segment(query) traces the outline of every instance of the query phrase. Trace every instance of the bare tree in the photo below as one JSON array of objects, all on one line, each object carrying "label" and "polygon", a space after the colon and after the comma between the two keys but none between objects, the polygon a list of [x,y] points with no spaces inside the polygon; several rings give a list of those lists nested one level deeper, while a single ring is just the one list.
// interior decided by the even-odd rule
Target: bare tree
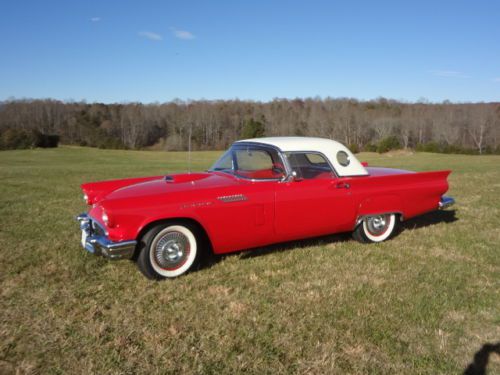
[{"label": "bare tree", "polygon": [[369,144],[374,144],[389,136],[397,136],[404,147],[409,147],[430,142],[467,149],[475,149],[479,153],[498,149],[500,138],[500,103],[454,104],[447,102],[435,104],[424,101],[416,103],[403,103],[383,98],[366,102],[345,98],[308,98],[304,99],[275,99],[267,103],[235,100],[225,101],[186,101],[176,100],[167,103],[144,105],[139,103],[113,104],[74,102],[66,103],[54,100],[11,100],[0,103],[0,132],[8,128],[25,131],[36,130],[43,133],[59,134],[63,143],[85,144],[92,146],[142,148],[161,142],[167,149],[184,150],[188,145],[187,129],[192,128],[193,149],[223,149],[240,136],[243,123],[252,118],[264,124],[267,136],[296,135],[328,137],[362,148]]}]

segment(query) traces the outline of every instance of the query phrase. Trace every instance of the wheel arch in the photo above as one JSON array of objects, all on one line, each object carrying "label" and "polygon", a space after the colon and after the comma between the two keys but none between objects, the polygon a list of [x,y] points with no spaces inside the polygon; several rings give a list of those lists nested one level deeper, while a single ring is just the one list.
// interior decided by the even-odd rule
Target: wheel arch
[{"label": "wheel arch", "polygon": [[380,211],[382,212],[377,212],[368,214],[358,215],[355,222],[354,229],[358,227],[363,221],[366,217],[372,216],[383,215],[394,214],[399,221],[404,221],[404,216],[402,212],[400,211]]},{"label": "wheel arch", "polygon": [[136,236],[137,240],[137,245],[132,259],[136,260],[142,248],[141,247],[142,239],[147,232],[152,228],[160,224],[164,225],[173,224],[187,224],[193,226],[198,230],[198,234],[203,238],[200,239],[205,242],[206,246],[201,247],[204,251],[208,251],[209,253],[213,253],[213,249],[211,240],[206,230],[202,224],[198,221],[192,218],[186,217],[171,217],[158,219],[153,220],[142,227]]},{"label": "wheel arch", "polygon": [[398,217],[400,221],[403,221],[405,217],[403,206],[403,201],[400,196],[395,194],[389,195],[384,195],[372,197],[364,200],[359,204],[356,215],[356,219],[354,225],[354,229],[362,222],[365,217],[370,216],[388,214],[394,214]]}]

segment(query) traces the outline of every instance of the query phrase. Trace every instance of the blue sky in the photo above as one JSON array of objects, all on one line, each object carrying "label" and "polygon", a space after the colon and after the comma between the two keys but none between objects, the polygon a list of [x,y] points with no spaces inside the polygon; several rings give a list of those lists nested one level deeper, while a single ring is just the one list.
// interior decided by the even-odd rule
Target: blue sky
[{"label": "blue sky", "polygon": [[364,100],[383,97],[409,101],[425,98],[431,101],[500,101],[500,1],[275,1],[271,0],[191,1],[88,0],[84,1],[19,1],[3,1],[0,7],[0,100],[11,98],[51,98],[92,102],[162,102],[174,99],[247,99],[265,101],[275,98],[320,97],[351,97]]}]

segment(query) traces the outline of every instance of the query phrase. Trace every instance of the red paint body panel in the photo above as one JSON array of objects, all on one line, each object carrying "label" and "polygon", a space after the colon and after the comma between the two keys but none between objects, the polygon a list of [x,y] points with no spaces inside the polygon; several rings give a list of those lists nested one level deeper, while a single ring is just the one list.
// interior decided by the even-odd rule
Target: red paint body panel
[{"label": "red paint body panel", "polygon": [[82,184],[82,190],[87,194],[92,205],[89,214],[103,225],[102,215],[104,210],[109,218],[107,229],[111,241],[136,240],[147,225],[159,220],[180,218],[194,220],[200,224],[207,233],[215,253],[225,253],[285,241],[339,232],[352,231],[355,227],[358,218],[363,215],[393,212],[401,213],[404,220],[437,208],[441,197],[448,189],[447,177],[451,171],[423,172],[418,173],[394,169],[367,167],[369,176],[335,178],[335,177],[286,182],[272,181],[252,181],[221,172],[214,172],[170,175],[167,179],[162,176],[117,180]]},{"label": "red paint body panel", "polygon": [[276,197],[276,218],[275,225],[276,237],[278,241],[283,241],[316,236],[337,232],[351,230],[355,221],[355,214],[354,203],[349,190],[344,188],[337,188],[338,179],[333,178],[327,179],[322,178],[293,182],[279,183],[275,185]]},{"label": "red paint body panel", "polygon": [[103,181],[90,183],[86,183],[81,185],[82,190],[87,194],[88,198],[88,203],[91,204],[95,203],[102,199],[108,193],[123,187],[136,184],[142,182],[158,179],[161,179],[165,176],[153,176],[151,177],[130,178],[124,179]]}]

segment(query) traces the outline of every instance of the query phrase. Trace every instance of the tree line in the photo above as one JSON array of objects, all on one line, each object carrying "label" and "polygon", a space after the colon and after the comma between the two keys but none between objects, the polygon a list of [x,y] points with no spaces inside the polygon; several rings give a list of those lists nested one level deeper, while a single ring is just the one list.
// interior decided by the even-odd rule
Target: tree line
[{"label": "tree line", "polygon": [[14,148],[12,140],[35,134],[59,140],[63,143],[104,148],[140,149],[150,147],[168,150],[187,150],[190,139],[192,149],[204,150],[213,149],[225,149],[235,140],[251,136],[315,136],[335,139],[347,145],[354,151],[366,150],[383,152],[395,148],[411,148],[427,151],[461,153],[500,153],[500,103],[430,103],[426,102],[408,103],[382,98],[370,101],[360,101],[352,99],[311,98],[307,99],[278,99],[268,102],[231,100],[211,101],[176,101],[154,104],[129,103],[117,104],[66,102],[54,100],[13,100],[0,102],[0,145],[4,148]]}]

